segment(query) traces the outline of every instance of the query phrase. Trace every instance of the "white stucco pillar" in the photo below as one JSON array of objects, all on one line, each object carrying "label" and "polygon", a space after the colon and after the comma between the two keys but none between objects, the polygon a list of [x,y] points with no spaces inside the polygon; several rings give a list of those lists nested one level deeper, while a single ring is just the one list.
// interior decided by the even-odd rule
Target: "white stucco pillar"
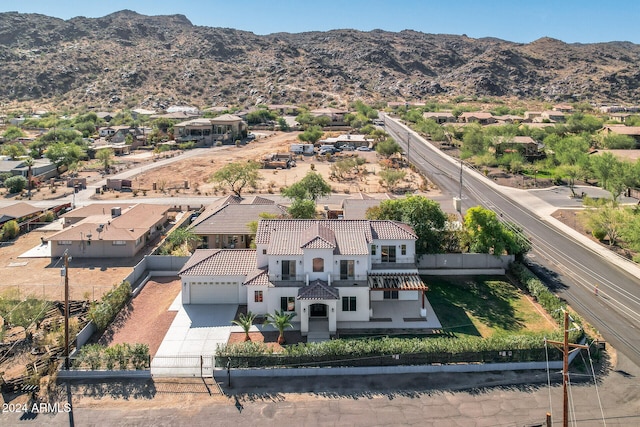
[{"label": "white stucco pillar", "polygon": [[337,300],[333,300],[329,302],[328,307],[328,323],[329,331],[331,334],[335,334],[337,330]]},{"label": "white stucco pillar", "polygon": [[182,304],[190,304],[190,286],[187,282],[183,282],[182,285],[182,291],[181,289],[182,297]]},{"label": "white stucco pillar", "polygon": [[307,336],[309,329],[309,306],[308,302],[304,301],[301,301],[300,325],[301,331],[302,336]]}]

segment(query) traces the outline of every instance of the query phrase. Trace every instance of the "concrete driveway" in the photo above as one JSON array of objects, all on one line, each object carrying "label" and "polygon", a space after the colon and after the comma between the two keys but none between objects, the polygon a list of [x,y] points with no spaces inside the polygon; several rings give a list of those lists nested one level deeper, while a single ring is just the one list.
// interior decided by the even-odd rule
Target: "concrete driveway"
[{"label": "concrete driveway", "polygon": [[227,342],[233,327],[231,321],[235,316],[238,306],[233,304],[182,305],[181,300],[181,294],[179,294],[169,310],[178,310],[177,314],[151,363],[151,372],[153,376],[169,376],[173,377],[196,376],[212,376],[213,359],[217,346]]}]

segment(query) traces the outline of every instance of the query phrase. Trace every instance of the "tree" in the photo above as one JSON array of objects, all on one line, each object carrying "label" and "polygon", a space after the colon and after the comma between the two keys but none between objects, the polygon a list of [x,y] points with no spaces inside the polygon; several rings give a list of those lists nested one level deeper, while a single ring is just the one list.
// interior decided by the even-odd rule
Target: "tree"
[{"label": "tree", "polygon": [[32,175],[32,168],[34,164],[34,162],[33,158],[29,157],[24,161],[24,165],[28,167],[27,180],[28,195],[28,199],[31,200]]},{"label": "tree", "polygon": [[290,127],[286,120],[282,117],[279,117],[277,121],[278,123],[279,129],[284,132],[286,132],[290,130]]},{"label": "tree", "polygon": [[284,189],[281,195],[293,200],[300,200],[305,199],[313,201],[314,203],[321,197],[328,196],[331,192],[331,187],[323,178],[321,174],[310,171],[301,180]]},{"label": "tree", "polygon": [[563,165],[558,168],[558,171],[562,176],[567,178],[567,182],[570,189],[573,197],[577,196],[576,195],[575,190],[575,180],[579,177],[581,172],[581,168],[577,165]]},{"label": "tree", "polygon": [[226,165],[211,176],[210,180],[226,186],[237,196],[240,197],[243,190],[247,185],[254,187],[261,178],[259,173],[260,165],[256,162],[250,161],[246,163],[238,162],[230,163]]},{"label": "tree", "polygon": [[314,219],[316,216],[316,205],[314,201],[305,199],[294,199],[294,200],[287,210],[289,214],[292,218],[299,219]]},{"label": "tree", "polygon": [[244,341],[250,341],[249,331],[255,319],[256,315],[249,310],[246,314],[242,313],[238,316],[238,320],[232,320],[232,324],[233,323],[241,327],[245,334]]},{"label": "tree", "polygon": [[187,256],[191,254],[200,243],[202,238],[194,233],[192,230],[184,227],[180,227],[171,232],[167,237],[165,244],[161,250],[162,254],[175,254],[179,253]]},{"label": "tree", "polygon": [[402,149],[398,143],[392,138],[388,138],[383,141],[378,143],[375,148],[376,152],[386,158],[388,158],[394,154],[402,152]]},{"label": "tree", "polygon": [[9,156],[11,160],[15,160],[22,156],[27,154],[26,148],[20,143],[15,143],[11,144],[8,144],[3,147],[2,152],[5,155]]},{"label": "tree", "polygon": [[298,135],[298,140],[309,143],[314,144],[322,137],[324,133],[321,127],[315,125],[309,127],[303,132]]},{"label": "tree", "polygon": [[632,149],[636,147],[636,142],[634,138],[628,135],[610,134],[603,137],[602,142],[602,146],[607,149]]},{"label": "tree", "polygon": [[465,232],[466,230],[465,240],[470,252],[477,253],[492,253],[496,255],[501,255],[504,253],[520,255],[528,251],[531,247],[529,239],[525,236],[520,229],[510,224],[504,224],[499,221],[495,212],[484,208],[479,205],[468,210],[464,218]]},{"label": "tree", "polygon": [[285,343],[284,330],[289,327],[293,328],[291,321],[297,314],[294,312],[286,312],[282,310],[278,311],[276,310],[273,314],[269,313],[266,316],[264,324],[268,324],[274,326],[279,332],[277,343],[281,345]]},{"label": "tree", "polygon": [[21,192],[27,185],[27,179],[20,175],[16,175],[6,179],[5,178],[4,185],[9,191],[12,194]]},{"label": "tree", "polygon": [[472,125],[465,127],[463,139],[463,145],[462,147],[466,157],[482,153],[486,149],[486,145],[484,136],[483,131],[480,125],[476,124],[472,124]]},{"label": "tree", "polygon": [[3,131],[2,135],[6,141],[12,141],[18,138],[27,136],[23,130],[16,126],[8,126],[4,132]]},{"label": "tree", "polygon": [[86,153],[82,147],[73,143],[58,142],[50,145],[45,154],[46,157],[51,160],[51,162],[56,164],[59,173],[61,166],[69,166],[74,163],[76,163],[86,156]]},{"label": "tree", "polygon": [[593,173],[599,184],[603,188],[607,188],[608,182],[610,178],[615,172],[620,161],[610,153],[604,153],[601,155],[597,155],[590,157],[590,166]]},{"label": "tree", "polygon": [[612,202],[593,210],[586,211],[587,221],[586,219],[587,226],[593,230],[603,230],[609,238],[609,245],[612,246],[616,244],[621,234],[626,234],[623,230],[625,226],[631,219],[625,210],[616,206],[614,202]]},{"label": "tree", "polygon": [[383,186],[387,188],[390,192],[394,192],[397,184],[403,180],[406,176],[406,171],[402,170],[389,169],[385,169],[381,171],[380,170],[379,175]]},{"label": "tree", "polygon": [[100,148],[96,154],[96,159],[100,160],[102,163],[103,168],[104,166],[104,171],[105,173],[109,172],[109,166],[111,166],[111,159],[113,156],[113,150],[110,148]]},{"label": "tree", "polygon": [[419,195],[410,195],[403,199],[385,200],[378,206],[367,210],[366,215],[367,219],[380,220],[391,220],[403,222],[410,225],[415,232],[418,238],[416,242],[416,251],[418,254],[439,253],[443,252],[443,233],[447,216],[441,209],[439,203]]}]

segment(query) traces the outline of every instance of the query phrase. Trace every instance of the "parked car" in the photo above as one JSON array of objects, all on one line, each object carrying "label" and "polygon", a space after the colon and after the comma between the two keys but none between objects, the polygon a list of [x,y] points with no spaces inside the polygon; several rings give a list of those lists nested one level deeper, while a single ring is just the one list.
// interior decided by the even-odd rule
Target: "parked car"
[{"label": "parked car", "polygon": [[361,146],[357,148],[356,151],[372,151],[370,150],[372,149],[367,146]]},{"label": "parked car", "polygon": [[355,149],[355,147],[351,145],[345,145],[340,148],[344,151],[354,151]]},{"label": "parked car", "polygon": [[256,138],[255,134],[251,133],[249,133],[246,138],[246,139],[250,141],[255,139]]}]

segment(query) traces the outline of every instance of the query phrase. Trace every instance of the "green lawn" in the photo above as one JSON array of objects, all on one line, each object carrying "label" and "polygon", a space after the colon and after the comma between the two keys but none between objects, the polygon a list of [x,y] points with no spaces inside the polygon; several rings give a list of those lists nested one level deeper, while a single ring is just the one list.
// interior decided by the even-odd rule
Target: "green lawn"
[{"label": "green lawn", "polygon": [[429,287],[427,296],[445,331],[452,332],[458,335],[467,335],[487,337],[497,334],[503,334],[550,331],[555,330],[555,325],[545,317],[540,307],[533,304],[529,298],[502,276],[497,277],[485,276],[472,277],[466,276],[444,278],[424,275],[423,280]]}]

